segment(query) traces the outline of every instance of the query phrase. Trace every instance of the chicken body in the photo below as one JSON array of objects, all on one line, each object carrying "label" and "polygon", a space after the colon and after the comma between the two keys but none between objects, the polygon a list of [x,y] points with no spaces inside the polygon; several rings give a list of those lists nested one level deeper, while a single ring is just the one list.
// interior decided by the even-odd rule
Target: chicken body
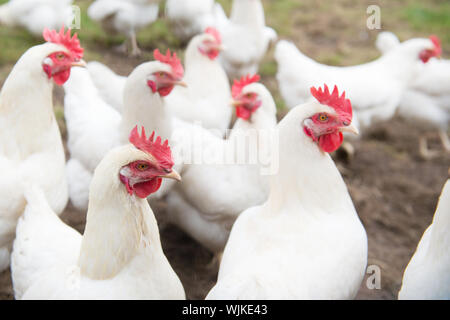
[{"label": "chicken body", "polygon": [[[228,139],[224,140],[215,136],[202,128],[193,126],[184,136],[201,137],[201,143],[192,142],[190,150],[193,154],[192,159],[202,160],[185,166],[183,173],[183,181],[174,188],[167,197],[168,207],[167,213],[170,220],[211,251],[217,253],[223,250],[233,223],[239,214],[248,207],[262,203],[266,200],[268,193],[268,175],[264,175],[261,164],[267,164],[271,134],[276,124],[276,107],[271,95],[263,85],[258,83],[254,83],[246,86],[243,92],[253,92],[258,94],[262,102],[261,106],[254,113],[248,121],[238,118]],[[256,157],[260,161],[250,162],[249,157]],[[238,162],[239,157],[245,161]]]},{"label": "chicken body", "polygon": [[[136,31],[150,24],[156,20],[158,16],[159,6],[159,0],[95,0],[88,9],[88,14],[90,18],[101,23],[103,28],[110,33],[120,33],[126,36],[128,41],[131,43],[131,55],[135,56],[140,55],[140,50],[137,45],[136,35]],[[127,51],[127,43],[125,42],[122,47],[122,51]]]},{"label": "chicken body", "polygon": [[204,41],[214,41],[212,35],[206,33],[193,37],[186,50],[185,57],[185,76],[183,78],[188,87],[176,87],[166,100],[166,105],[174,116],[185,121],[197,124],[208,129],[214,129],[218,136],[223,137],[226,131],[229,127],[232,115],[231,97],[229,81],[226,74],[216,57],[212,59],[200,51],[202,49]]},{"label": "chicken body", "polygon": [[60,29],[63,25],[70,26],[74,17],[74,13],[71,5],[73,1],[71,0],[11,0],[8,2],[0,6],[0,25],[3,24],[10,27],[14,27],[18,26],[26,28],[31,33],[36,36],[40,36],[45,28],[54,29]]},{"label": "chicken body", "polygon": [[123,89],[124,89],[127,77],[118,75],[113,71],[105,65],[97,61],[92,61],[87,64],[87,68],[90,76],[101,97],[107,104],[112,106],[116,110],[121,114],[123,107]]},{"label": "chicken body", "polygon": [[277,79],[282,97],[290,108],[307,100],[309,96],[309,87],[326,83],[331,85],[337,84],[345,91],[352,102],[357,120],[362,128],[367,127],[376,119],[386,120],[392,117],[395,113],[407,86],[418,76],[416,66],[419,61],[419,55],[422,50],[435,48],[433,44],[429,39],[413,39],[403,43],[401,46],[374,61],[364,64],[346,67],[339,67],[323,65],[306,56],[297,49],[294,44],[283,40],[276,45],[275,58],[278,64]]},{"label": "chicken body", "polygon": [[212,288],[206,298],[213,299],[350,299],[355,297],[364,276],[367,259],[367,235],[356,212],[344,182],[330,156],[321,150],[302,130],[306,119],[319,112],[327,112],[327,107],[313,101],[292,109],[278,125],[279,133],[279,171],[271,177],[269,198],[264,204],[249,208],[241,213],[234,224],[224,251],[219,271],[217,284]]},{"label": "chicken body", "polygon": [[265,26],[265,21],[264,10],[260,0],[233,0],[231,15],[229,19],[225,17],[216,19],[215,27],[219,30],[223,38],[224,50],[220,57],[221,62],[227,73],[230,79],[235,79],[248,74],[254,74],[258,72],[259,64],[263,58],[267,51],[270,43],[275,41],[277,37],[276,32],[272,29]]},{"label": "chicken body", "polygon": [[[410,83],[407,89],[403,94],[398,109],[398,113],[406,119],[415,120],[424,120],[428,122],[439,129],[443,145],[447,152],[450,152],[450,142],[447,135],[450,119],[450,60],[431,59],[427,64],[417,62],[415,67],[419,76]],[[400,45],[398,38],[392,32],[384,32],[379,34],[376,44],[378,48],[384,55]],[[420,151],[425,158],[432,156],[432,152],[427,150],[425,137],[422,138]]]},{"label": "chicken body", "polygon": [[164,255],[159,238],[159,232],[154,215],[145,198],[139,198],[134,194],[130,195],[125,187],[119,180],[119,171],[130,162],[148,160],[148,155],[128,144],[110,151],[98,166],[92,179],[86,229],[83,236],[63,223],[49,206],[40,189],[32,187],[27,190],[27,206],[23,217],[18,225],[12,258],[12,275],[16,299],[185,299],[185,294],[181,282]]},{"label": "chicken body", "polygon": [[0,184],[0,271],[9,266],[9,251],[14,237],[17,220],[25,208],[24,187],[30,184],[37,184],[43,191],[52,209],[58,214],[62,212],[66,205],[68,198],[66,175],[64,170],[65,158],[60,132],[53,111],[52,94],[53,80],[48,78],[42,67],[42,63],[47,56],[55,51],[68,51],[62,46],[51,43],[47,43],[30,48],[25,52],[16,64],[3,85],[0,95],[0,125],[2,129],[0,135],[0,170],[2,177]]},{"label": "chicken body", "polygon": [[450,243],[450,238],[448,234],[448,230],[450,226],[450,180],[447,180],[441,193],[432,224],[426,229],[420,241],[414,254],[405,270],[402,282],[402,286],[399,292],[398,298],[403,300],[408,299],[420,300],[425,299],[450,299],[450,255],[449,251]]},{"label": "chicken body", "polygon": [[182,0],[168,0],[166,3],[165,14],[171,23],[172,30],[178,38],[185,42],[189,41],[192,37],[203,32],[206,27],[215,25],[215,11],[217,6],[221,8],[220,4],[216,4],[214,0],[192,0],[188,1]]},{"label": "chicken body", "polygon": [[[88,203],[88,188],[94,169],[109,150],[126,142],[130,131],[135,125],[143,126],[147,132],[157,131],[163,139],[171,139],[172,133],[172,118],[169,111],[165,108],[164,97],[152,92],[147,83],[147,78],[158,71],[171,72],[171,66],[157,61],[152,61],[137,66],[127,79],[123,96],[124,105],[121,114],[102,99],[90,77],[89,72],[85,69],[78,68],[74,69],[71,79],[64,85],[65,93],[65,115],[68,133],[68,147],[71,157],[67,165],[67,170],[70,198],[77,209],[86,211]],[[172,181],[164,181],[161,189],[152,196],[157,197],[161,196],[170,189]]]}]

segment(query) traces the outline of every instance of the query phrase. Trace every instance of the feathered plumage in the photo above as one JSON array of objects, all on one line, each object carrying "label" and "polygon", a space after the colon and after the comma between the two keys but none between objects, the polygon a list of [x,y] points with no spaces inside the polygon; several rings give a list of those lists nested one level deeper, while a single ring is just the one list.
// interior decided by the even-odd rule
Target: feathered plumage
[{"label": "feathered plumage", "polygon": [[9,27],[21,27],[25,28],[31,33],[36,36],[41,36],[41,35],[45,28],[52,29],[59,29],[63,26],[70,26],[74,18],[74,12],[71,5],[73,1],[71,0],[10,0],[10,1],[0,6],[0,23]]},{"label": "feathered plumage", "polygon": [[266,27],[265,22],[264,9],[260,0],[234,0],[232,6],[231,14],[229,20],[224,17],[216,19],[215,27],[219,30],[223,38],[224,50],[220,57],[221,62],[227,73],[230,79],[236,79],[247,74],[253,74],[258,72],[259,64],[268,50],[270,44],[276,41],[277,37],[276,32],[272,28]]},{"label": "feathered plumage", "polygon": [[[65,115],[68,133],[68,146],[71,156],[67,166],[69,181],[70,198],[77,208],[81,210],[87,210],[87,190],[89,186],[89,173],[92,174],[96,166],[109,150],[115,147],[127,142],[129,131],[137,125],[142,126],[149,132],[156,131],[163,139],[171,139],[172,133],[172,118],[169,111],[164,105],[165,98],[166,88],[175,86],[180,80],[179,60],[174,56],[174,60],[163,62],[157,60],[144,63],[135,68],[127,78],[123,92],[124,105],[121,113],[105,102],[100,96],[86,69],[75,70],[72,77],[64,87],[66,93],[65,98]],[[158,197],[166,192],[172,184],[170,181],[165,181],[161,189],[153,196]],[[154,83],[168,79],[170,83],[163,85],[159,94],[157,86],[150,87],[149,82]],[[167,74],[167,79],[157,80],[156,77],[161,73]],[[173,66],[176,58],[178,62],[175,72]],[[177,77],[171,78],[174,71]]]},{"label": "feathered plumage", "polygon": [[293,43],[284,40],[277,43],[275,53],[275,58],[278,64],[277,79],[282,97],[290,108],[309,99],[309,87],[320,85],[324,82],[333,85],[338,85],[345,91],[352,102],[357,120],[363,128],[369,126],[374,119],[384,120],[388,119],[394,115],[402,96],[409,84],[417,76],[417,71],[415,67],[420,60],[420,54],[425,50],[436,50],[435,44],[430,39],[414,39],[405,42],[387,54],[369,63],[354,66],[342,67],[323,65],[306,56],[297,49]]},{"label": "feathered plumage", "polygon": [[65,156],[60,131],[53,112],[52,91],[54,82],[61,84],[70,76],[70,70],[72,66],[82,64],[79,60],[82,54],[82,49],[76,36],[70,38],[70,30],[66,34],[62,28],[60,32],[52,31],[45,31],[44,36],[49,42],[28,49],[17,62],[5,82],[0,93],[0,125],[2,129],[0,135],[0,171],[2,175],[0,182],[0,270],[5,269],[9,263],[9,250],[14,238],[16,223],[25,208],[24,189],[27,185],[35,184],[41,188],[51,208],[58,214],[62,212],[66,205],[68,199],[67,182],[64,168],[65,164]]},{"label": "feathered plumage", "polygon": [[[134,191],[135,185],[146,183],[148,178],[144,177],[140,180],[131,171],[130,164],[139,161],[149,163],[159,162],[159,156],[155,148],[140,150],[128,144],[109,151],[96,169],[91,183],[86,228],[83,236],[62,222],[49,206],[41,190],[33,185],[26,190],[27,205],[24,215],[19,222],[12,257],[12,275],[16,299],[185,299],[185,293],[180,281],[167,260],[162,250],[156,220],[144,194]],[[169,176],[164,170],[164,175]]]},{"label": "feathered plumage", "polygon": [[398,297],[400,299],[441,299],[450,300],[450,254],[449,250],[450,244],[450,236],[448,232],[450,225],[450,180],[447,180],[442,190],[432,223],[425,231],[420,241],[414,254],[405,270],[403,277],[402,284]]},{"label": "feathered plumage", "polygon": [[[217,283],[207,295],[207,299],[348,299],[355,297],[364,276],[367,259],[367,235],[356,212],[344,182],[331,157],[321,149],[320,138],[317,142],[313,137],[316,130],[322,126],[322,122],[314,122],[318,115],[326,115],[339,120],[338,131],[331,133],[327,130],[321,133],[321,137],[331,134],[335,135],[346,126],[339,115],[328,106],[313,100],[291,110],[278,125],[279,143],[278,149],[279,169],[271,178],[269,199],[264,204],[249,208],[240,214],[233,226],[221,262]],[[334,120],[329,120],[332,126]]]},{"label": "feathered plumage", "polygon": [[221,43],[220,34],[214,29],[209,29],[205,33],[196,36],[192,38],[186,50],[185,57],[185,75],[183,79],[187,86],[174,88],[173,92],[166,98],[166,105],[170,110],[174,116],[186,121],[200,125],[205,128],[210,129],[214,129],[219,136],[223,137],[230,124],[232,113],[232,107],[230,103],[231,98],[229,81],[226,74],[218,60],[217,55],[221,49]]},{"label": "feathered plumage", "polygon": [[[190,147],[192,158],[198,162],[184,166],[183,181],[172,190],[167,197],[168,207],[167,213],[169,220],[177,225],[209,250],[217,253],[223,250],[231,228],[237,216],[248,207],[262,203],[268,196],[268,176],[264,174],[263,164],[267,164],[271,142],[271,134],[276,124],[276,107],[271,95],[261,83],[248,83],[243,89],[238,99],[248,94],[254,94],[260,102],[259,107],[246,119],[238,118],[227,140],[223,140],[200,127],[193,127],[186,131],[185,136],[192,136],[194,141]],[[244,108],[248,106],[237,106],[237,108]]]},{"label": "feathered plumage", "polygon": [[[110,33],[120,33],[126,36],[128,41],[131,43],[131,55],[135,56],[140,54],[140,50],[137,45],[136,32],[140,29],[148,25],[156,20],[158,16],[159,6],[159,0],[97,0],[92,3],[88,9],[88,14],[91,19],[101,23],[103,28]],[[122,51],[127,51],[127,43],[125,42],[122,47]]]},{"label": "feathered plumage", "polygon": [[222,7],[213,0],[192,0],[188,1],[182,0],[167,0],[165,8],[165,15],[170,21],[172,30],[177,37],[186,42],[188,41],[194,36],[203,32],[207,27],[215,25],[216,17],[216,11],[219,10],[219,15],[223,11]]}]

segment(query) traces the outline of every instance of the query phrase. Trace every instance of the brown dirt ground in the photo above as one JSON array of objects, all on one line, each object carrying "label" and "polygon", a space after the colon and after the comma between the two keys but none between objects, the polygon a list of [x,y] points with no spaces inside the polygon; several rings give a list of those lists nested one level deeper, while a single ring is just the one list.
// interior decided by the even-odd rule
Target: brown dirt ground
[{"label": "brown dirt ground", "polygon": [[[412,123],[395,116],[391,121],[375,125],[362,136],[360,140],[353,142],[357,152],[350,162],[338,154],[334,156],[347,184],[358,213],[367,231],[369,244],[368,265],[377,264],[381,269],[381,290],[369,290],[363,280],[357,299],[395,299],[400,288],[403,271],[412,255],[421,236],[431,221],[441,189],[447,179],[450,162],[450,154],[443,154],[431,161],[423,161],[418,154],[418,136],[434,130],[425,124],[417,122]],[[377,34],[367,32],[364,26],[364,17],[360,17],[357,25],[340,13],[346,10],[364,9],[368,2],[340,1],[348,6],[331,5],[322,16],[316,14],[318,2],[308,0],[306,6],[292,19],[295,29],[288,35],[304,52],[322,62],[340,65],[348,65],[370,60],[378,56],[372,44]],[[183,283],[189,299],[202,299],[214,284],[217,276],[217,267],[207,267],[212,255],[178,229],[164,222],[164,202],[152,205],[160,225],[161,240],[165,253]],[[101,61],[112,67],[116,72],[126,75],[144,59],[127,59],[97,45],[86,48],[101,54]],[[63,220],[81,232],[84,228],[85,214],[78,212],[69,204],[63,215]],[[13,299],[10,271],[0,273],[0,299]],[[416,35],[400,20],[397,24],[387,22],[385,27],[398,33],[405,39]],[[265,76],[262,80],[278,98],[276,81],[273,77]],[[55,108],[61,108],[63,92],[58,88],[55,92]],[[0,87],[12,66],[0,66]],[[395,9],[406,1],[392,2],[383,2],[383,8]],[[435,149],[440,148],[436,133],[429,145]],[[345,54],[342,60],[336,61],[333,54],[337,51]],[[147,59],[153,48],[143,44]],[[66,140],[64,122],[60,120],[61,132]],[[264,60],[272,61],[273,49]],[[271,21],[270,14],[266,20]]]}]

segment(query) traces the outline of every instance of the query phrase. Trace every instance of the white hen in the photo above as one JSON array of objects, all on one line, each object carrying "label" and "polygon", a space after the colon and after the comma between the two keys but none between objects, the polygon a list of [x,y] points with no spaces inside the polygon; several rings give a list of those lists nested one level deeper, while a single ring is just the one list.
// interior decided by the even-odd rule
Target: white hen
[{"label": "white hen", "polygon": [[221,37],[215,28],[207,28],[203,34],[198,35],[191,39],[185,53],[185,73],[184,80],[188,87],[176,87],[166,100],[166,104],[174,116],[186,121],[199,124],[205,128],[214,130],[220,137],[224,136],[225,132],[229,127],[232,115],[232,109],[230,105],[231,98],[229,81],[226,74],[217,58],[221,49]]},{"label": "white hen", "polygon": [[63,26],[70,26],[74,18],[74,12],[71,5],[74,0],[12,0],[0,6],[0,23],[9,27],[15,27],[17,26],[25,28],[34,35],[40,36],[45,28],[54,29],[59,29]]},{"label": "white hen", "polygon": [[270,195],[266,203],[245,210],[236,220],[225,248],[219,271],[217,283],[207,295],[207,299],[349,299],[355,297],[365,273],[367,258],[367,236],[354,207],[345,184],[333,161],[327,152],[336,149],[342,142],[342,130],[354,130],[350,125],[351,118],[351,105],[342,98],[337,98],[337,90],[335,95],[312,92],[319,101],[311,101],[292,109],[278,125],[279,135],[279,171],[271,177]]},{"label": "white hen", "polygon": [[[169,112],[164,105],[164,97],[170,93],[175,85],[182,84],[183,69],[180,61],[177,57],[164,56],[155,49],[155,56],[158,60],[144,63],[135,68],[126,81],[123,100],[124,106],[121,114],[103,101],[91,79],[87,70],[83,69],[74,70],[73,76],[64,87],[65,91],[65,115],[68,133],[68,148],[71,154],[67,167],[70,198],[77,209],[87,210],[89,181],[95,168],[100,161],[111,148],[126,143],[129,131],[136,125],[143,126],[149,132],[156,131],[165,139],[170,138],[172,133],[172,119]],[[165,182],[157,195],[164,193],[171,184]]]},{"label": "white hen", "polygon": [[401,288],[398,297],[400,299],[441,299],[450,300],[450,250],[450,236],[449,232],[450,224],[450,180],[447,180],[442,190],[432,223],[425,231],[418,245],[416,250],[407,267],[404,273]]},{"label": "white hen", "polygon": [[89,72],[90,76],[102,99],[108,104],[121,113],[123,108],[123,89],[124,89],[127,77],[118,75],[105,65],[97,61],[92,61],[87,64],[87,68]]},{"label": "white hen", "polygon": [[90,18],[101,23],[106,32],[114,33],[118,32],[126,36],[128,40],[120,47],[121,51],[127,51],[128,48],[127,41],[131,44],[131,55],[135,56],[140,55],[141,51],[138,47],[136,37],[136,31],[150,24],[156,20],[158,16],[159,6],[159,0],[95,0],[88,9],[88,14]]},{"label": "white hen", "polygon": [[24,214],[17,227],[17,234],[12,255],[12,277],[16,299],[186,299],[183,286],[164,255],[161,245],[157,223],[146,197],[159,188],[161,178],[181,179],[177,172],[171,169],[173,164],[169,147],[157,139],[146,139],[145,134],[139,136],[136,128],[129,137],[134,146],[129,144],[111,150],[100,163],[96,169],[91,184],[86,227],[83,236],[62,222],[49,206],[41,190],[34,187],[28,189],[26,196],[28,203]]},{"label": "white hen", "polygon": [[[432,125],[438,128],[442,143],[446,151],[450,153],[450,143],[447,134],[450,118],[450,60],[431,59],[427,64],[418,62],[416,66],[418,77],[411,82],[401,99],[398,109],[398,113],[407,119],[413,120],[418,119],[427,121]],[[376,43],[377,48],[384,54],[385,54],[400,45],[398,38],[391,32],[383,32],[378,35]],[[426,140],[426,136],[422,135],[419,142],[421,155],[425,158],[430,158],[438,153],[428,150]],[[439,40],[434,37],[434,41],[439,45]]]},{"label": "white hen", "polygon": [[215,16],[216,7],[220,7],[219,11],[221,8],[220,4],[216,4],[214,0],[167,0],[165,8],[165,15],[169,20],[173,31],[177,37],[184,41],[188,41],[192,37],[203,32],[206,27],[213,26],[216,19]]},{"label": "white hen", "polygon": [[53,112],[52,91],[54,82],[60,85],[64,83],[70,75],[71,66],[83,63],[80,60],[83,51],[76,36],[70,38],[70,30],[66,35],[62,28],[60,33],[48,30],[44,32],[44,38],[49,42],[28,49],[20,58],[7,78],[0,93],[0,170],[2,178],[0,180],[0,271],[9,266],[9,252],[14,236],[17,219],[22,213],[25,206],[25,200],[23,196],[24,187],[29,184],[37,184],[43,191],[52,209],[58,214],[62,212],[68,200],[67,185],[64,167],[65,163],[65,156],[59,128]]},{"label": "white hen", "polygon": [[222,35],[223,39],[224,49],[220,57],[221,62],[225,69],[230,79],[236,79],[248,74],[254,74],[258,72],[259,64],[268,50],[270,43],[275,41],[277,37],[276,32],[272,29],[265,26],[265,22],[264,9],[260,0],[233,0],[231,15],[228,21],[225,16],[222,18],[217,18],[214,27],[216,27]]},{"label": "white hen", "polygon": [[368,127],[374,119],[387,120],[393,116],[409,83],[418,76],[416,66],[420,58],[427,61],[431,57],[437,55],[439,49],[430,39],[412,39],[405,42],[393,50],[374,61],[364,64],[346,67],[340,67],[324,65],[317,62],[301,53],[293,43],[284,40],[277,43],[275,53],[275,58],[278,64],[277,79],[281,94],[289,107],[293,107],[309,98],[309,88],[324,83],[337,84],[346,91],[353,104],[357,119],[362,127]]},{"label": "white hen", "polygon": [[[236,218],[242,211],[251,206],[260,204],[266,200],[269,191],[268,176],[264,175],[263,164],[267,165],[271,134],[276,124],[276,107],[270,92],[261,84],[256,82],[258,77],[244,79],[233,86],[234,96],[236,100],[238,118],[227,140],[223,140],[203,130],[197,134],[202,137],[200,146],[194,143],[194,154],[196,149],[202,156],[195,155],[201,160],[184,168],[183,177],[183,182],[172,189],[167,198],[168,207],[167,214],[170,221],[184,230],[201,244],[214,253],[218,253],[222,251],[228,238],[229,233]],[[210,160],[209,156],[215,157]],[[231,159],[228,163],[226,159]]]}]

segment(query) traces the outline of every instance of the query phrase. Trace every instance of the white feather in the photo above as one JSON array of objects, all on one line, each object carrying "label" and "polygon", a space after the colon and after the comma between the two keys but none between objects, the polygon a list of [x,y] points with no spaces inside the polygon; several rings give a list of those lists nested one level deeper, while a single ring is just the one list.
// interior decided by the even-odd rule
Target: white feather
[{"label": "white feather", "polygon": [[406,268],[403,276],[402,285],[398,297],[400,299],[412,299],[416,300],[429,299],[450,299],[450,254],[448,249],[450,246],[450,237],[448,233],[450,226],[450,180],[447,181],[442,190],[432,223],[425,231],[420,241],[414,254]]},{"label": "white feather", "polygon": [[49,207],[43,194],[39,189],[27,190],[26,196],[28,203],[26,211],[17,228],[17,234],[12,255],[12,275],[16,299],[185,299],[185,293],[180,281],[168,262],[162,250],[156,221],[148,202],[128,193],[118,176],[120,169],[131,162],[140,160],[149,161],[149,155],[128,144],[110,151],[97,167],[92,180],[90,193],[86,227],[83,236],[62,222]]},{"label": "white feather", "polygon": [[58,214],[62,212],[66,205],[68,198],[67,184],[64,167],[65,159],[64,151],[60,133],[53,111],[52,94],[53,80],[48,78],[42,68],[42,62],[49,54],[59,51],[67,51],[65,47],[51,43],[47,43],[30,48],[22,55],[7,78],[0,92],[0,126],[2,130],[0,134],[0,170],[2,177],[0,184],[0,265],[4,269],[8,264],[8,254],[15,232],[15,228],[17,220],[24,210],[25,202],[23,195],[23,185],[36,184],[43,190],[52,209]]},{"label": "white feather", "polygon": [[307,118],[319,112],[329,112],[329,108],[313,101],[292,109],[278,125],[279,133],[279,171],[271,177],[271,188],[268,200],[262,205],[249,208],[240,214],[232,228],[221,262],[217,283],[207,295],[207,299],[349,299],[355,297],[364,276],[367,259],[367,235],[356,212],[344,182],[330,156],[320,150],[317,145],[303,131],[302,123]]},{"label": "white feather", "polygon": [[405,42],[385,55],[369,63],[353,66],[343,67],[329,66],[321,64],[306,56],[297,49],[294,44],[284,40],[277,43],[275,53],[275,58],[278,64],[277,79],[282,97],[290,108],[305,101],[309,97],[311,86],[322,86],[325,82],[332,91],[334,85],[338,85],[339,89],[346,92],[346,96],[351,100],[354,111],[362,127],[368,127],[375,119],[386,120],[394,116],[402,96],[410,83],[417,76],[416,64],[419,59],[419,54],[423,49],[434,48],[433,43],[428,39],[414,39]]}]

